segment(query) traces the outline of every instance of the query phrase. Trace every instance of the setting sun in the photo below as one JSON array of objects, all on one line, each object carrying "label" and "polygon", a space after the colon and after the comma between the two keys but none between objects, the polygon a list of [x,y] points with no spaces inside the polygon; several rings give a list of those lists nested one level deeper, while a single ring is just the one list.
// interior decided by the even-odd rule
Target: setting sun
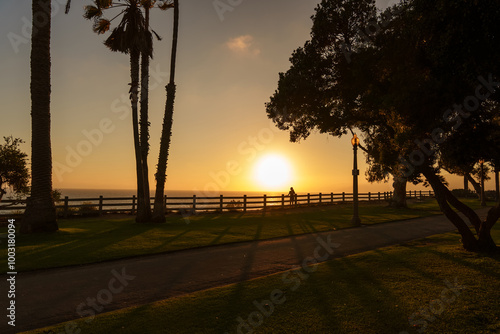
[{"label": "setting sun", "polygon": [[260,158],[255,166],[254,179],[262,186],[268,188],[277,188],[282,187],[291,182],[292,172],[289,161],[285,158],[279,155],[275,154],[270,154]]}]

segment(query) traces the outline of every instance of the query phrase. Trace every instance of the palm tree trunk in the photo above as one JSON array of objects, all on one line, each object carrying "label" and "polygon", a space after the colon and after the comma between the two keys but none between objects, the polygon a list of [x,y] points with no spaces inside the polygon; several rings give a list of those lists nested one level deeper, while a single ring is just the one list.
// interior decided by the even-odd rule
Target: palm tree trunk
[{"label": "palm tree trunk", "polygon": [[[144,215],[140,220],[144,222],[151,220],[151,209],[148,162],[149,144],[149,127],[148,112],[149,90],[149,56],[146,51],[141,53],[141,90],[140,113],[140,144],[142,165],[143,181],[144,203]],[[145,14],[146,29],[149,29],[149,12],[150,8],[148,4],[145,7]]]},{"label": "palm tree trunk", "polygon": [[50,131],[51,127],[50,119],[51,70],[50,47],[51,19],[51,0],[32,0],[33,24],[31,58],[31,84],[30,88],[32,105],[31,110],[32,132],[32,143],[31,172],[32,176],[31,195],[27,201],[27,205],[21,228],[22,233],[48,232],[58,230],[55,207],[52,195],[52,164]]},{"label": "palm tree trunk", "polygon": [[140,53],[138,50],[131,50],[130,55],[131,81],[130,95],[132,114],[133,132],[136,163],[137,187],[137,195],[138,201],[136,222],[142,222],[146,219],[145,200],[144,192],[143,169],[139,136],[138,104],[139,69]]},{"label": "palm tree trunk", "polygon": [[156,177],[156,187],[153,217],[153,221],[158,222],[165,222],[165,214],[164,191],[166,179],[166,171],[172,132],[173,114],[176,88],[175,83],[175,71],[179,20],[179,0],[174,0],[174,21],[172,45],[170,73],[170,81],[166,88],[167,94],[164,118],[160,145],[160,149]]}]

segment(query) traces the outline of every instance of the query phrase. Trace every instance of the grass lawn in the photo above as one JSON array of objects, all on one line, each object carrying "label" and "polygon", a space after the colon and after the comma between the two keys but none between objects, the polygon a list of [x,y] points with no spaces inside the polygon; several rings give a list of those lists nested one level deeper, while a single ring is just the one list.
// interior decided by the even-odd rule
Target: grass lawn
[{"label": "grass lawn", "polygon": [[[136,224],[132,217],[118,218],[88,218],[59,220],[59,231],[55,233],[34,235],[17,235],[16,240],[16,268],[18,272],[37,269],[90,263],[147,254],[159,253],[183,249],[236,242],[257,240],[352,227],[350,221],[352,217],[352,204],[339,205],[259,212],[212,214],[201,215],[184,218],[179,215],[169,216],[167,224]],[[373,224],[440,214],[437,203],[433,200],[411,203],[408,209],[397,209],[388,207],[385,203],[360,203],[360,214],[363,224]],[[6,248],[2,247],[0,251],[0,268],[6,268],[7,255]],[[465,203],[475,208],[480,208],[479,201],[472,199]],[[7,232],[4,226],[0,232]]]},{"label": "grass lawn", "polygon": [[[284,333],[364,333],[368,334],[447,333],[500,333],[500,288],[500,254],[487,256],[464,252],[458,242],[459,236],[455,233],[446,233],[396,246],[387,247],[322,263],[307,277],[301,279],[297,271],[287,272],[170,299],[143,306],[125,309],[97,316],[93,321],[78,320],[75,325],[84,333],[237,333],[239,317],[246,322],[253,313],[253,324],[241,333]],[[57,333],[64,331],[64,323],[53,327],[36,330],[29,333],[48,333],[50,329]],[[283,296],[276,295],[271,314],[271,292],[276,289],[284,292]],[[493,230],[493,238],[500,239],[500,226]],[[264,311],[259,311],[255,303],[264,305]]]}]

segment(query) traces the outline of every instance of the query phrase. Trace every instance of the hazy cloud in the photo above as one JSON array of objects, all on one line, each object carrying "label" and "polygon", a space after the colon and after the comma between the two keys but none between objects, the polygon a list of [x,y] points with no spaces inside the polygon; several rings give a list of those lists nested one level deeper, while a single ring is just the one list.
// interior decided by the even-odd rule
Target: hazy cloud
[{"label": "hazy cloud", "polygon": [[253,36],[249,35],[243,35],[235,38],[231,38],[226,42],[226,46],[232,51],[236,53],[256,56],[260,54],[260,49],[254,46],[254,40]]}]

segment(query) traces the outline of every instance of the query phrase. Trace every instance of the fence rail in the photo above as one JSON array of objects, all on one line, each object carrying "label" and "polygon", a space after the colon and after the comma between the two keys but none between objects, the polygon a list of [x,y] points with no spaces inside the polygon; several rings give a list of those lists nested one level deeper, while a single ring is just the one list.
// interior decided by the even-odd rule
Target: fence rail
[{"label": "fence rail", "polygon": [[[333,193],[302,194],[296,195],[294,200],[284,194],[272,196],[250,196],[244,195],[240,197],[234,196],[200,197],[194,195],[189,197],[165,196],[164,201],[167,212],[178,212],[184,214],[193,214],[197,212],[217,212],[262,210],[282,208],[313,206],[352,202],[354,194],[345,192]],[[124,212],[135,214],[137,206],[137,199],[135,195],[131,198],[127,197],[104,198],[102,195],[97,198],[71,198],[65,197],[56,203],[56,208],[62,217],[87,214],[101,215],[105,213],[113,213]],[[22,210],[26,208],[26,200],[5,200],[0,203],[0,216],[10,216],[22,214]],[[393,197],[393,191],[388,192],[378,192],[358,193],[359,201],[388,201]],[[415,198],[420,199],[434,196],[433,191],[407,191],[407,199]]]}]

